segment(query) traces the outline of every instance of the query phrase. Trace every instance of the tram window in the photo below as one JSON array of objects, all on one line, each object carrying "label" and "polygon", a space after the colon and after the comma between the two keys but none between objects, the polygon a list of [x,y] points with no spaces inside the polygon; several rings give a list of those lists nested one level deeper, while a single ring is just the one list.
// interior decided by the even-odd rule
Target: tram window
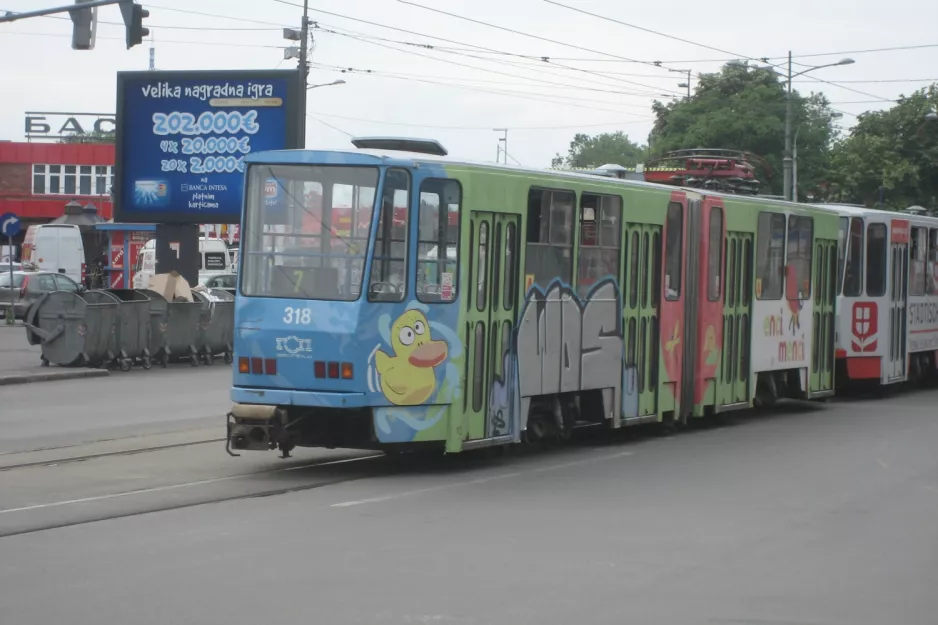
[{"label": "tram window", "polygon": [[488,264],[489,230],[487,221],[482,221],[479,227],[479,238],[477,246],[476,266],[477,274],[477,285],[476,306],[478,311],[485,311],[486,303]]},{"label": "tram window", "polygon": [[512,222],[506,226],[505,233],[505,253],[503,306],[505,310],[512,310],[514,306],[515,293],[517,289],[517,285],[516,281],[517,273],[515,266],[516,258],[516,224]]},{"label": "tram window", "polygon": [[886,291],[887,275],[886,271],[887,249],[886,228],[885,224],[880,223],[869,225],[867,229],[867,252],[866,275],[866,294],[871,297],[879,297],[885,295]]},{"label": "tram window", "polygon": [[934,228],[929,230],[929,235],[927,271],[927,293],[930,295],[938,294],[938,276],[935,275],[938,273],[938,229]]},{"label": "tram window", "polygon": [[713,302],[719,301],[721,293],[721,260],[723,229],[723,210],[718,207],[713,207],[710,212],[709,219],[708,264],[708,300]]},{"label": "tram window", "polygon": [[571,282],[572,272],[573,215],[576,202],[576,194],[569,191],[561,191],[531,188],[528,198],[527,229],[525,257],[525,274],[534,274],[536,284],[545,289],[551,281],[558,278],[567,283]]},{"label": "tram window", "polygon": [[580,202],[580,240],[577,291],[581,298],[585,298],[588,292],[597,281],[607,276],[618,277],[621,233],[621,198],[614,196],[603,196],[583,193]]},{"label": "tram window", "polygon": [[421,182],[418,215],[417,290],[417,300],[427,303],[446,303],[455,301],[458,293],[458,250],[462,188],[457,180],[431,178]]},{"label": "tram window", "polygon": [[477,322],[475,329],[473,356],[472,403],[472,411],[477,412],[481,411],[483,406],[485,361],[485,329],[482,322]]},{"label": "tram window", "polygon": [[786,295],[788,300],[802,300],[809,299],[811,294],[813,243],[813,218],[793,215],[789,217],[788,224]]},{"label": "tram window", "polygon": [[927,228],[919,227],[913,227],[911,230],[911,246],[910,253],[911,257],[910,270],[910,278],[909,291],[912,296],[924,296],[926,288],[926,261],[928,232]]},{"label": "tram window", "polygon": [[786,218],[784,214],[767,212],[761,212],[758,219],[756,254],[756,297],[761,300],[778,300],[782,296],[784,280],[784,251]]},{"label": "tram window", "polygon": [[847,246],[847,242],[849,227],[849,218],[842,216],[839,220],[838,242],[837,251],[838,249],[837,262],[837,293],[841,293],[843,276],[846,260]]},{"label": "tram window", "polygon": [[661,237],[660,232],[656,231],[652,236],[652,289],[651,287],[652,298],[651,307],[657,309],[660,301],[660,296],[661,290],[660,286],[661,278]]},{"label": "tram window", "polygon": [[502,237],[502,223],[495,223],[495,235],[492,249],[494,250],[492,257],[492,269],[491,273],[492,283],[491,290],[492,298],[491,305],[493,310],[497,310],[499,306],[499,295],[501,273]]},{"label": "tram window", "polygon": [[676,300],[680,298],[681,292],[682,262],[683,218],[683,206],[677,202],[671,202],[668,207],[666,226],[665,272],[664,287],[666,300]]},{"label": "tram window", "polygon": [[641,300],[643,308],[648,308],[649,304],[648,293],[649,255],[649,235],[646,231],[642,236],[641,267],[640,271],[641,291]]},{"label": "tram window", "polygon": [[368,293],[369,301],[403,301],[406,293],[406,267],[408,219],[410,207],[410,174],[404,169],[389,169],[386,175],[381,201],[378,228],[372,262]]},{"label": "tram window", "polygon": [[629,260],[629,307],[633,309],[637,308],[638,304],[638,292],[640,248],[639,236],[638,232],[633,231],[629,247],[630,251]]},{"label": "tram window", "polygon": [[753,265],[751,240],[747,238],[744,242],[743,247],[742,261],[744,265],[742,291],[742,299],[739,304],[744,307],[749,305],[751,301],[751,292],[753,277]]},{"label": "tram window", "polygon": [[863,219],[854,217],[850,221],[849,233],[846,248],[846,267],[843,273],[843,285],[842,292],[844,296],[855,297],[860,296],[862,292],[862,270],[864,262],[864,242]]},{"label": "tram window", "polygon": [[245,296],[352,301],[360,296],[373,211],[376,204],[375,189],[378,185],[379,173],[378,168],[310,165],[259,165],[252,165],[248,172],[244,226],[241,247],[242,261],[240,287]]}]

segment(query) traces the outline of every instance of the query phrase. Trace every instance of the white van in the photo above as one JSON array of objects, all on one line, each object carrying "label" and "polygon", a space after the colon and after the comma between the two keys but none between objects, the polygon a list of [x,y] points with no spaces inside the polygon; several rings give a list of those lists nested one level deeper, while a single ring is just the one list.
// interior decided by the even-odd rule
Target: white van
[{"label": "white van", "polygon": [[[199,248],[201,260],[198,280],[201,285],[214,276],[232,273],[233,268],[227,245],[223,240],[215,238],[200,237]],[[145,289],[149,284],[149,280],[152,275],[159,273],[156,267],[155,239],[151,239],[145,243],[138,256],[132,283],[134,289]]]},{"label": "white van", "polygon": [[36,264],[40,270],[63,274],[79,284],[83,284],[86,270],[85,255],[81,233],[78,226],[63,224],[44,224],[29,227],[23,248],[23,260]]}]

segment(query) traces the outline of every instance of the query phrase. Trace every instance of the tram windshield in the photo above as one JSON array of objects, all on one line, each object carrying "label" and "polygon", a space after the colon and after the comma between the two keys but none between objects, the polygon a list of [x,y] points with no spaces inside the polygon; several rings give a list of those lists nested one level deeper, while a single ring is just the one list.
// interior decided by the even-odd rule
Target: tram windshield
[{"label": "tram windshield", "polygon": [[361,293],[364,262],[367,250],[379,173],[378,168],[317,165],[260,165],[251,165],[247,179],[245,218],[240,247],[244,260],[241,278],[241,292],[247,296],[352,301]]}]

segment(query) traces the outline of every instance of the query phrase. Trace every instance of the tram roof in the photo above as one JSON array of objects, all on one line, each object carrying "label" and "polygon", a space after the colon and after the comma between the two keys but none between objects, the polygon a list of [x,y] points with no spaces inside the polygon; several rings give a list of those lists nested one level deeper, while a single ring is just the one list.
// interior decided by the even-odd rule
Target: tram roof
[{"label": "tram roof", "polygon": [[605,183],[659,190],[681,191],[731,200],[753,202],[777,207],[788,206],[803,209],[840,209],[871,210],[843,205],[803,204],[770,197],[731,194],[691,187],[664,184],[599,175],[582,171],[562,170],[478,161],[424,153],[377,149],[331,150],[303,150],[277,150],[258,152],[247,155],[244,160],[249,163],[331,165],[414,167],[422,163],[443,166],[447,165],[479,168],[524,174],[552,176],[596,183]]}]

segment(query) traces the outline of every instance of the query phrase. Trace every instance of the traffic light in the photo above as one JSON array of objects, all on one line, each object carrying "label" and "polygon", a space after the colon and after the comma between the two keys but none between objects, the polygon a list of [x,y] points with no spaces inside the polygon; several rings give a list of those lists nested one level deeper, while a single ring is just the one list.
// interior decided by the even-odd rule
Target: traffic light
[{"label": "traffic light", "polygon": [[89,8],[79,8],[79,6],[92,0],[75,0],[76,7],[69,11],[73,24],[73,28],[72,49],[79,50],[90,50],[94,49],[96,35],[97,13],[97,7]]},{"label": "traffic light", "polygon": [[149,12],[139,5],[130,0],[120,2],[120,6],[126,30],[126,45],[127,49],[142,43],[144,38],[149,35],[149,30],[142,25],[143,19],[149,17]]}]

